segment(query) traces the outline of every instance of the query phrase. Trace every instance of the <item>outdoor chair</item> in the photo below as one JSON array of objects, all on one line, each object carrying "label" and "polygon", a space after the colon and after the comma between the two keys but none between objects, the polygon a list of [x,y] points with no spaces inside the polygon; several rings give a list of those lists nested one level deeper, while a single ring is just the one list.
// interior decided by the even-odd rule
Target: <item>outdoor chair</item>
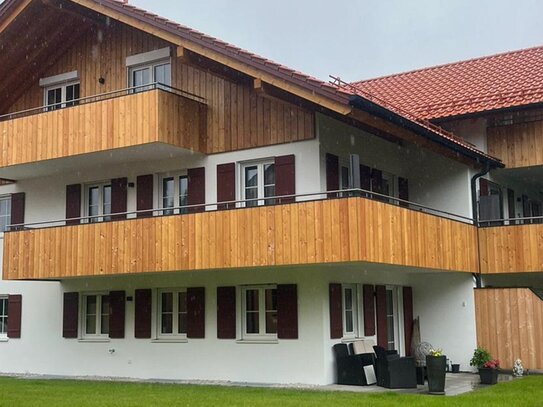
[{"label": "outdoor chair", "polygon": [[378,346],[374,346],[375,353],[377,357],[376,362],[376,367],[377,385],[383,387],[392,389],[401,388],[416,388],[417,384],[416,369],[414,359],[411,357],[401,357],[396,353],[387,352],[383,347]]},{"label": "outdoor chair", "polygon": [[350,353],[347,344],[340,343],[333,346],[336,362],[337,384],[350,385],[367,385],[367,382],[364,367],[367,366],[372,366],[374,362],[374,358],[372,354],[371,355],[365,354],[357,355]]}]

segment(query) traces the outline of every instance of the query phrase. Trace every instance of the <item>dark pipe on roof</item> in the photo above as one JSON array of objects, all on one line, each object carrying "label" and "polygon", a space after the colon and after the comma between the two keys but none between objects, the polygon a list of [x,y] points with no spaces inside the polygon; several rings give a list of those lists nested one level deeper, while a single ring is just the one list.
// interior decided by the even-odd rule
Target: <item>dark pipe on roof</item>
[{"label": "dark pipe on roof", "polygon": [[446,147],[454,151],[491,169],[496,168],[505,168],[504,164],[499,160],[490,158],[462,146],[438,135],[423,126],[404,117],[373,102],[358,95],[351,95],[349,99],[350,105],[393,123],[416,133],[436,143]]}]

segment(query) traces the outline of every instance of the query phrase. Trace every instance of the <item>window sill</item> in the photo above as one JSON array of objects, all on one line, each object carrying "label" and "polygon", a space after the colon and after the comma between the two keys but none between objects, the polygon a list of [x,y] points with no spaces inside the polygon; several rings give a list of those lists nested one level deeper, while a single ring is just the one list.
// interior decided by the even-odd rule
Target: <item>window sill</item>
[{"label": "window sill", "polygon": [[174,338],[168,339],[156,338],[151,340],[151,343],[188,343],[188,339],[186,338]]},{"label": "window sill", "polygon": [[366,340],[368,338],[366,337],[345,337],[341,339],[342,344],[343,343],[351,343],[362,340]]},{"label": "window sill", "polygon": [[86,343],[106,343],[110,342],[110,338],[81,338],[77,340],[79,341],[77,342]]},{"label": "window sill", "polygon": [[241,344],[277,344],[279,343],[278,339],[239,339],[241,340],[236,340],[236,343]]},{"label": "window sill", "polygon": [[0,342],[8,342],[9,340],[9,338],[7,337],[0,337]]}]

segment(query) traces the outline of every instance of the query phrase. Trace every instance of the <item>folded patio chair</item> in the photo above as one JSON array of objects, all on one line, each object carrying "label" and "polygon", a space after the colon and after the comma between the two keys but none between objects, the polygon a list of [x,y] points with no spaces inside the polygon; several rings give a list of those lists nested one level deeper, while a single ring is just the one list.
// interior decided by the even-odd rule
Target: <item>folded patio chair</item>
[{"label": "folded patio chair", "polygon": [[392,354],[387,352],[383,347],[378,346],[374,346],[375,353],[377,357],[376,362],[376,367],[377,385],[383,387],[392,389],[401,388],[417,388],[417,382],[415,362],[412,357],[401,357],[396,353]]},{"label": "folded patio chair", "polygon": [[336,362],[337,384],[350,385],[367,385],[366,375],[364,369],[365,366],[373,366],[373,356],[369,357],[365,354],[361,355],[350,354],[347,344],[340,343],[333,346]]}]

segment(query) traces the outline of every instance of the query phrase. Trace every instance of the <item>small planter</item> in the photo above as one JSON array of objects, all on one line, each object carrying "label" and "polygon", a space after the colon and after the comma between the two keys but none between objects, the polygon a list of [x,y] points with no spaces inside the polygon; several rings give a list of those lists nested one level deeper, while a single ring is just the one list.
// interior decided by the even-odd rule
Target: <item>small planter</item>
[{"label": "small planter", "polygon": [[479,372],[481,384],[484,384],[493,385],[497,383],[498,375],[498,369],[492,368],[479,368]]},{"label": "small planter", "polygon": [[428,355],[426,358],[426,362],[428,381],[429,394],[445,395],[446,361],[446,356],[432,356]]},{"label": "small planter", "polygon": [[459,373],[460,371],[460,364],[452,364],[452,368],[451,368],[452,373]]}]

